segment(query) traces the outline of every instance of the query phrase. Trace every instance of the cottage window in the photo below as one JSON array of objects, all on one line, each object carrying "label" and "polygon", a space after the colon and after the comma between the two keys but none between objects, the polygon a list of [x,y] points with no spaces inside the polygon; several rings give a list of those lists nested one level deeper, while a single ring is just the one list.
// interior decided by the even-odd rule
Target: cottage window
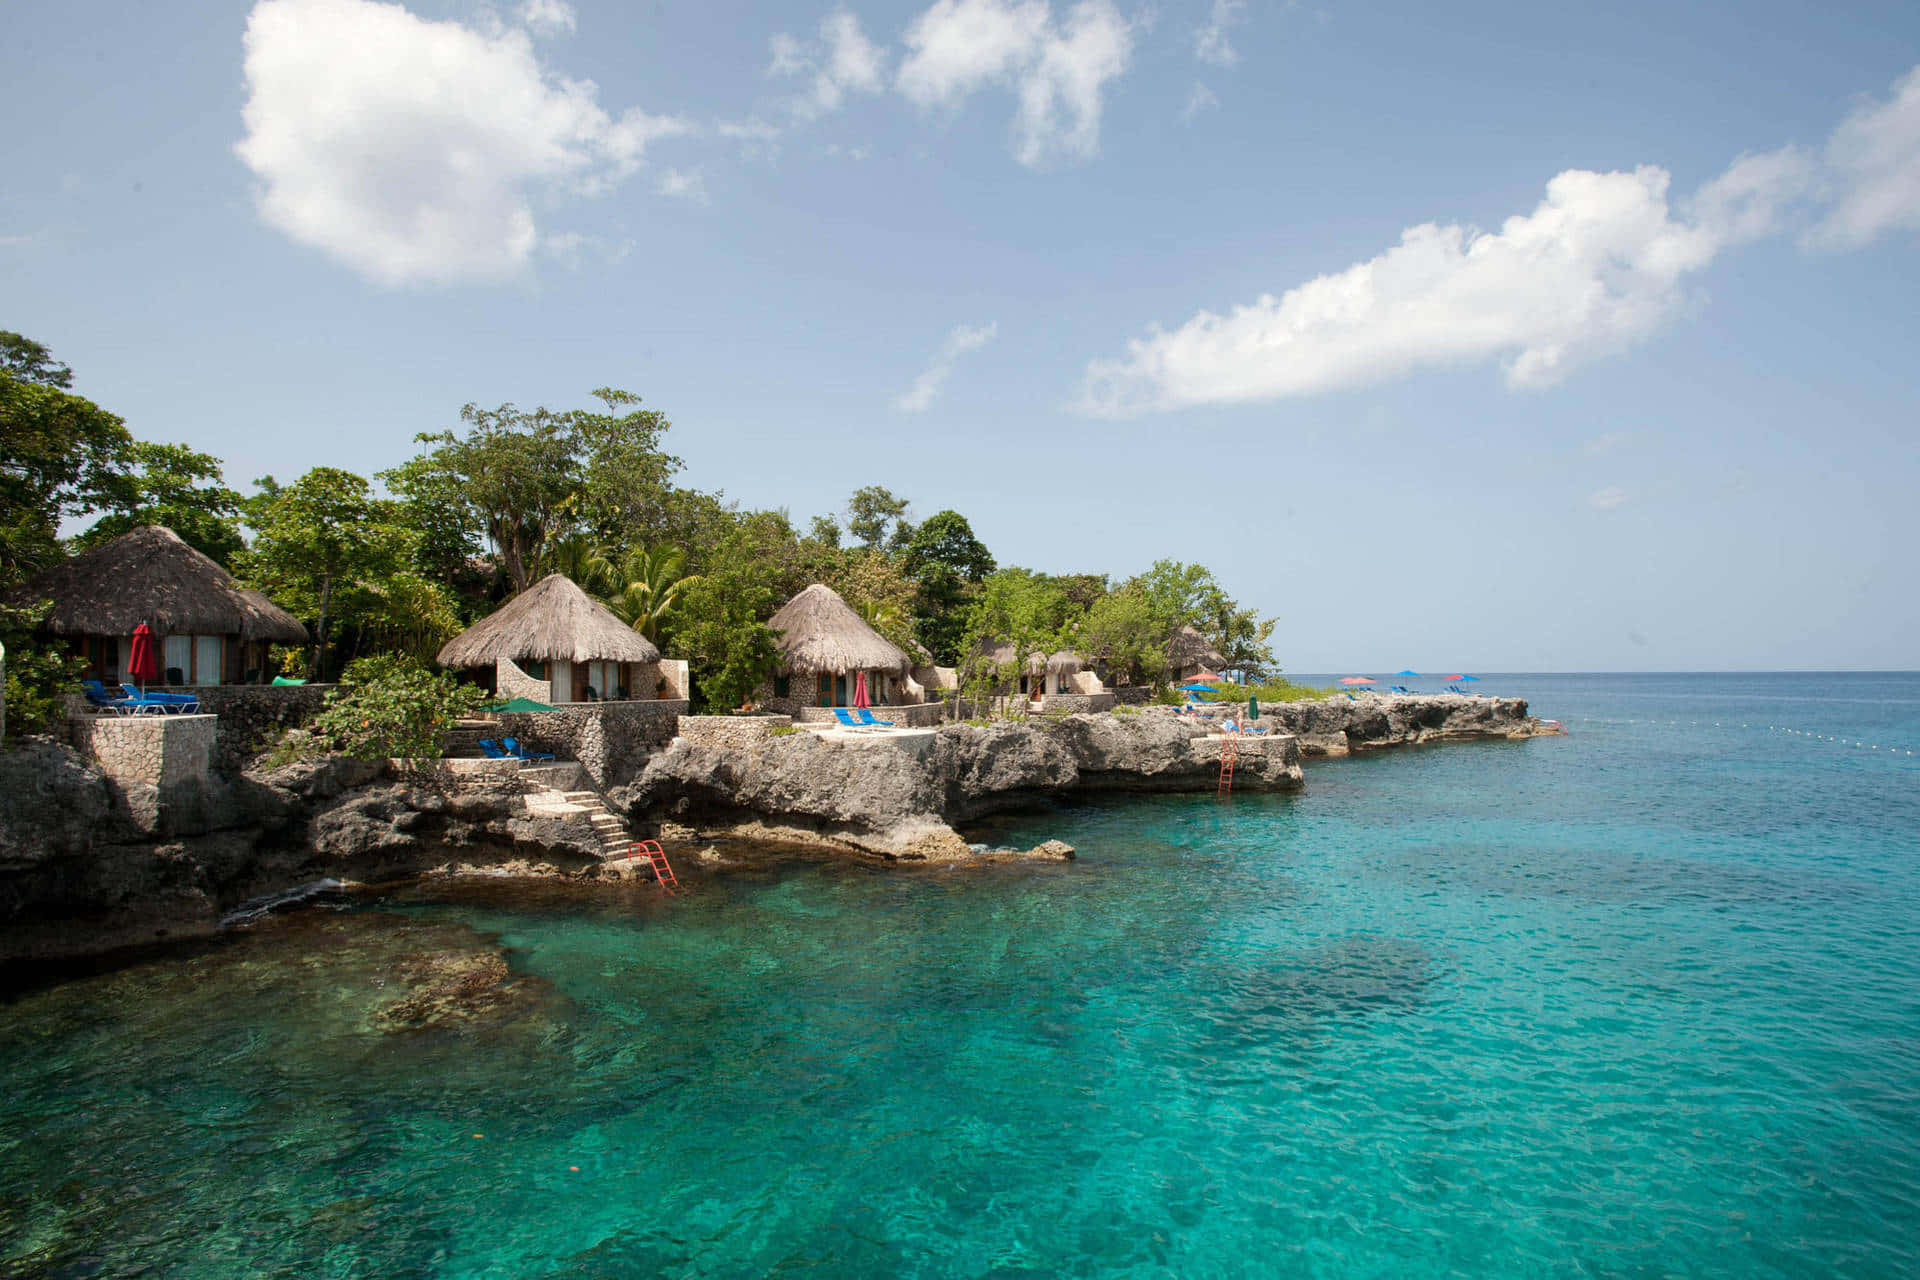
[{"label": "cottage window", "polygon": [[821,672],[818,677],[817,684],[817,705],[824,707],[830,707],[836,705],[834,701],[834,680],[831,673]]},{"label": "cottage window", "polygon": [[784,673],[775,675],[773,683],[774,696],[778,698],[788,698],[790,694],[790,676]]},{"label": "cottage window", "polygon": [[222,680],[223,652],[224,647],[221,636],[194,636],[193,641],[194,668],[190,676],[190,682],[197,685],[218,685]]},{"label": "cottage window", "polygon": [[168,635],[164,639],[162,647],[162,680],[167,683],[187,683],[191,678],[193,648],[191,635]]}]

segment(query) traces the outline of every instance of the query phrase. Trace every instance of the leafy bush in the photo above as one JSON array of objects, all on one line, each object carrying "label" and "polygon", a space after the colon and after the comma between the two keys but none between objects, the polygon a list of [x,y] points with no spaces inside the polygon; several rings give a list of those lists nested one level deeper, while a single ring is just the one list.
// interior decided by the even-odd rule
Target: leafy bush
[{"label": "leafy bush", "polygon": [[23,735],[45,732],[60,721],[65,713],[65,694],[76,690],[85,668],[85,662],[64,652],[62,642],[41,643],[33,633],[51,605],[43,600],[30,605],[0,605],[0,642],[5,644],[5,682],[6,734],[9,741]]},{"label": "leafy bush", "polygon": [[771,726],[768,731],[769,736],[789,736],[801,732],[797,726],[789,724]]},{"label": "leafy bush", "polygon": [[342,677],[343,688],[330,694],[327,706],[309,725],[315,739],[332,752],[366,760],[439,756],[441,734],[461,718],[474,712],[487,697],[482,688],[459,684],[451,673],[427,671],[411,658],[384,655],[360,659],[348,665]]},{"label": "leafy bush", "polygon": [[1263,703],[1278,703],[1326,699],[1342,696],[1342,691],[1334,688],[1320,688],[1296,685],[1284,679],[1278,678],[1256,685],[1246,686],[1230,683],[1218,685],[1213,693],[1198,695],[1206,702],[1245,702],[1249,696],[1256,697]]}]

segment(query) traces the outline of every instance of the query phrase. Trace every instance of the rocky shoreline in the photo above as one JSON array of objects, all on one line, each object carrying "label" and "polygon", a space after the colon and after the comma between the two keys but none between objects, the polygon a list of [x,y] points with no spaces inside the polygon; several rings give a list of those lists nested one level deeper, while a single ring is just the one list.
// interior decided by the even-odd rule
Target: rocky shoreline
[{"label": "rocky shoreline", "polygon": [[[366,885],[432,874],[473,873],[611,882],[628,873],[599,859],[600,835],[584,818],[547,817],[526,805],[529,783],[513,774],[460,774],[331,758],[269,771],[222,775],[184,795],[118,789],[68,747],[41,740],[0,756],[0,963],[62,958],[217,934],[224,914],[241,904],[322,880]],[[879,734],[797,732],[712,742],[690,732],[648,755],[631,776],[608,779],[605,802],[639,834],[659,833],[673,847],[691,840],[747,841],[894,863],[953,866],[1002,860],[1014,851],[975,852],[956,828],[986,815],[1088,792],[1210,792],[1216,788],[1223,739],[1205,722],[1157,708]],[[1235,790],[1286,792],[1303,787],[1303,759],[1430,742],[1525,738],[1552,731],[1515,698],[1375,697],[1277,705],[1262,712],[1267,734],[1239,741]],[[1064,844],[1049,842],[1017,856],[1057,860],[1074,856]],[[698,877],[700,859],[676,857],[676,865]]]}]

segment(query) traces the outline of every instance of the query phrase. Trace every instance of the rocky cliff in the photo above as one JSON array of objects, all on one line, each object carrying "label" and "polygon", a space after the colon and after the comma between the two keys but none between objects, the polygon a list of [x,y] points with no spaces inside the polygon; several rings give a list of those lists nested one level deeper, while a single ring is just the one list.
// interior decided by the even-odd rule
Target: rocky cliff
[{"label": "rocky cliff", "polygon": [[[242,902],[322,879],[373,882],[443,869],[494,869],[596,880],[617,874],[598,860],[599,837],[587,820],[535,816],[524,803],[527,784],[515,777],[455,777],[440,769],[406,770],[336,758],[214,781],[161,803],[146,788],[119,789],[68,747],[41,740],[0,754],[0,960],[76,954],[213,933],[223,913]],[[1078,791],[1213,791],[1223,742],[1210,725],[1161,707],[1146,710],[878,734],[793,732],[676,739],[605,790],[609,801],[638,823],[659,823],[667,836],[699,833],[806,843],[900,862],[978,860],[954,826],[988,813]],[[1295,790],[1302,785],[1301,757],[1453,739],[1526,737],[1543,730],[1518,699],[1372,698],[1272,707],[1262,717],[1268,734],[1239,743],[1235,790]],[[1072,851],[1050,843],[1033,855],[1070,858]]]},{"label": "rocky cliff", "polygon": [[[1221,741],[1208,727],[1168,714],[1102,715],[976,725],[959,724],[918,732],[879,735],[804,732],[743,743],[674,739],[631,785],[611,791],[612,802],[629,813],[700,831],[824,843],[905,861],[967,857],[967,845],[951,825],[990,812],[1077,790],[1214,790],[1219,773]],[[1242,745],[1235,785],[1244,790],[1298,789],[1302,782],[1299,750],[1291,736],[1270,735]]]}]

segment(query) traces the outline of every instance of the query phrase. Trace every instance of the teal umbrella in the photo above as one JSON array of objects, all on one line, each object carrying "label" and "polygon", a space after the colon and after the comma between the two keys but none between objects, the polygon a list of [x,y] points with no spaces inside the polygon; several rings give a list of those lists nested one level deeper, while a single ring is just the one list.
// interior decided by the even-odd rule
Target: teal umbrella
[{"label": "teal umbrella", "polygon": [[485,706],[484,710],[495,712],[525,713],[530,712],[550,712],[556,710],[554,706],[523,697],[516,697],[504,702]]},{"label": "teal umbrella", "polygon": [[1250,720],[1257,720],[1260,715],[1259,706],[1257,700],[1257,696],[1250,696],[1248,704],[1247,718]]},{"label": "teal umbrella", "polygon": [[1393,674],[1397,677],[1409,677],[1416,678],[1420,677],[1420,673],[1412,670],[1403,670]]}]

